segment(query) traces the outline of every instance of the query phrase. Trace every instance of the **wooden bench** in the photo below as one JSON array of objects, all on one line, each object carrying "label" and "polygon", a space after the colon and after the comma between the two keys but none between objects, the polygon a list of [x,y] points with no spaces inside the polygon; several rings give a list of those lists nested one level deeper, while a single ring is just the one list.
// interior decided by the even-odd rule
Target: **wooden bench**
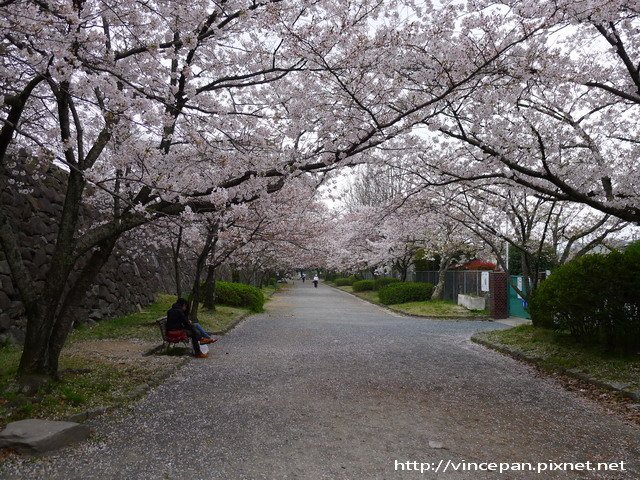
[{"label": "wooden bench", "polygon": [[179,330],[167,331],[166,326],[167,321],[166,317],[158,320],[156,322],[160,330],[163,342],[162,347],[167,351],[173,346],[182,343],[185,347],[189,348],[191,345],[191,340],[188,335],[186,330]]}]

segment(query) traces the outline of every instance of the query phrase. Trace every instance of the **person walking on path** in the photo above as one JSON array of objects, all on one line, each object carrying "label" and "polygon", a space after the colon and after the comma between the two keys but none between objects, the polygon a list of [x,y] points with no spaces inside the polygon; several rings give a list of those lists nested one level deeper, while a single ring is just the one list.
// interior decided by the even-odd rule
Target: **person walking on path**
[{"label": "person walking on path", "polygon": [[200,348],[200,341],[201,337],[186,314],[187,308],[187,301],[183,298],[178,298],[178,299],[167,313],[167,319],[166,328],[167,332],[178,330],[185,330],[187,334],[191,339],[195,358],[207,358],[208,354],[202,352]]},{"label": "person walking on path", "polygon": [[313,279],[313,283],[315,288],[319,287],[318,286],[319,278],[317,274],[316,274]]},{"label": "person walking on path", "polygon": [[305,283],[305,280],[306,276],[304,272],[302,272],[301,275],[302,282]]}]

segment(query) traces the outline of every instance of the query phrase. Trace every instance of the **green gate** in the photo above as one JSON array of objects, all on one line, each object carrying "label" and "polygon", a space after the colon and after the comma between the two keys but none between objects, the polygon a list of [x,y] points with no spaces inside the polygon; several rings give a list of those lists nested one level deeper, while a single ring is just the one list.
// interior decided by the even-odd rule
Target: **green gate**
[{"label": "green gate", "polygon": [[508,286],[509,315],[515,317],[530,319],[530,316],[526,309],[527,305],[526,301],[518,295],[512,284],[516,284],[521,291],[523,289],[524,281],[522,276],[510,276],[511,281]]}]

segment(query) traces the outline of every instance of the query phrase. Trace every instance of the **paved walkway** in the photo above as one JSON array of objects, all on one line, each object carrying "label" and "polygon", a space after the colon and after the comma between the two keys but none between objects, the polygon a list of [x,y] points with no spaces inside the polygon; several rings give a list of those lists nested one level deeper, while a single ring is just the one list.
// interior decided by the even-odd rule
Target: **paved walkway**
[{"label": "paved walkway", "polygon": [[507,318],[498,320],[495,322],[514,327],[521,325],[529,325],[532,323],[531,320],[523,318],[517,317],[509,317]]},{"label": "paved walkway", "polygon": [[[537,377],[532,369],[468,341],[474,331],[507,327],[490,322],[470,321],[434,321],[404,317],[379,308],[340,291],[322,286],[315,290],[309,282],[274,297],[267,314],[252,316],[212,347],[210,359],[192,362],[128,411],[98,419],[94,441],[41,460],[6,465],[0,472],[0,478],[49,479],[350,479],[441,478],[445,479],[522,478],[639,478],[640,430],[603,411],[600,407],[561,388],[551,380]],[[394,471],[394,461],[441,462],[494,462],[629,462],[627,473],[565,474],[555,471],[544,474],[428,473]]]}]

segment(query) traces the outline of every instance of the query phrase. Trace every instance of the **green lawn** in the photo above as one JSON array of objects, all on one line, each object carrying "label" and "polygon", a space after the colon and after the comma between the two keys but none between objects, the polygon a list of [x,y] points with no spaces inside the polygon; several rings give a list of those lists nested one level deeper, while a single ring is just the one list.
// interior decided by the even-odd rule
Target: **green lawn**
[{"label": "green lawn", "polygon": [[351,293],[363,299],[375,304],[381,304],[378,297],[378,293],[374,291],[368,291],[354,292],[352,286],[344,286],[340,287],[335,287],[346,292]]},{"label": "green lawn", "polygon": [[287,284],[278,284],[277,286],[273,286],[271,285],[262,287],[263,295],[264,293],[265,298],[269,298],[271,296],[276,292],[281,289],[286,287]]},{"label": "green lawn", "polygon": [[[26,396],[19,392],[15,379],[22,348],[15,346],[0,347],[0,430],[6,423],[24,418],[39,418],[62,419],[77,413],[98,407],[109,407],[124,404],[132,399],[140,386],[158,381],[187,360],[189,356],[159,355],[144,356],[154,347],[161,344],[160,332],[154,321],[164,316],[176,297],[172,295],[159,294],[156,302],[139,312],[114,319],[104,320],[91,327],[82,327],[72,332],[60,358],[61,382],[51,382],[34,396]],[[252,313],[247,309],[219,305],[214,312],[200,310],[199,319],[206,331],[223,332],[245,315]],[[265,296],[271,296],[276,290],[272,287],[265,289]]]},{"label": "green lawn", "polygon": [[154,321],[166,315],[166,313],[176,299],[175,295],[159,294],[155,303],[151,304],[143,309],[143,311],[134,313],[121,317],[100,322],[92,327],[81,327],[73,331],[69,338],[70,342],[103,339],[130,339],[157,340],[159,337],[159,329],[155,326]]},{"label": "green lawn", "polygon": [[[444,300],[432,300],[428,301],[410,302],[400,304],[390,305],[388,307],[393,310],[411,315],[423,316],[434,318],[480,318],[488,316],[486,311],[477,311],[469,310],[450,301]],[[342,291],[351,293],[363,299],[375,304],[381,304],[378,296],[378,292],[372,291],[354,292],[351,286],[338,287]]]},{"label": "green lawn", "polygon": [[598,346],[587,346],[577,343],[568,333],[534,327],[530,325],[522,325],[517,327],[505,330],[479,333],[474,335],[473,339],[487,340],[493,343],[510,348],[527,356],[538,359],[537,363],[551,369],[559,367],[574,370],[588,375],[599,380],[616,382],[629,385],[629,389],[640,389],[640,354],[626,354],[610,352]]},{"label": "green lawn", "polygon": [[339,287],[335,287],[346,292],[353,293],[353,287],[351,286],[343,286]]},{"label": "green lawn", "polygon": [[87,351],[81,352],[65,351],[60,360],[60,369],[61,381],[53,382],[42,388],[33,397],[20,393],[14,380],[21,352],[20,348],[12,346],[0,349],[0,429],[9,422],[25,418],[39,418],[62,419],[74,414],[97,407],[109,407],[130,401],[131,392],[138,386],[151,380],[154,374],[167,374],[176,366],[185,360],[177,358],[168,358],[161,366],[156,365],[152,368],[143,362],[125,362],[121,364],[100,356],[91,356]]},{"label": "green lawn", "polygon": [[214,311],[211,311],[201,308],[198,313],[198,318],[199,322],[206,331],[216,333],[224,333],[229,327],[237,322],[242,317],[251,313],[248,309],[218,305]]},{"label": "green lawn", "polygon": [[[155,320],[163,317],[176,299],[175,295],[159,294],[156,302],[146,307],[142,312],[138,312],[122,317],[101,322],[91,327],[81,327],[75,330],[70,336],[69,341],[82,341],[92,339],[128,339],[155,340],[159,339],[159,331],[155,324]],[[205,330],[220,333],[224,333],[228,327],[236,322],[240,318],[250,313],[249,309],[217,305],[215,311],[208,311],[201,306],[198,314],[199,322]],[[267,299],[277,290],[273,287],[264,287],[263,291]]]},{"label": "green lawn", "polygon": [[432,317],[457,318],[478,318],[487,316],[487,311],[479,311],[469,310],[448,300],[432,300],[426,301],[410,302],[388,306],[394,310],[413,315]]}]

